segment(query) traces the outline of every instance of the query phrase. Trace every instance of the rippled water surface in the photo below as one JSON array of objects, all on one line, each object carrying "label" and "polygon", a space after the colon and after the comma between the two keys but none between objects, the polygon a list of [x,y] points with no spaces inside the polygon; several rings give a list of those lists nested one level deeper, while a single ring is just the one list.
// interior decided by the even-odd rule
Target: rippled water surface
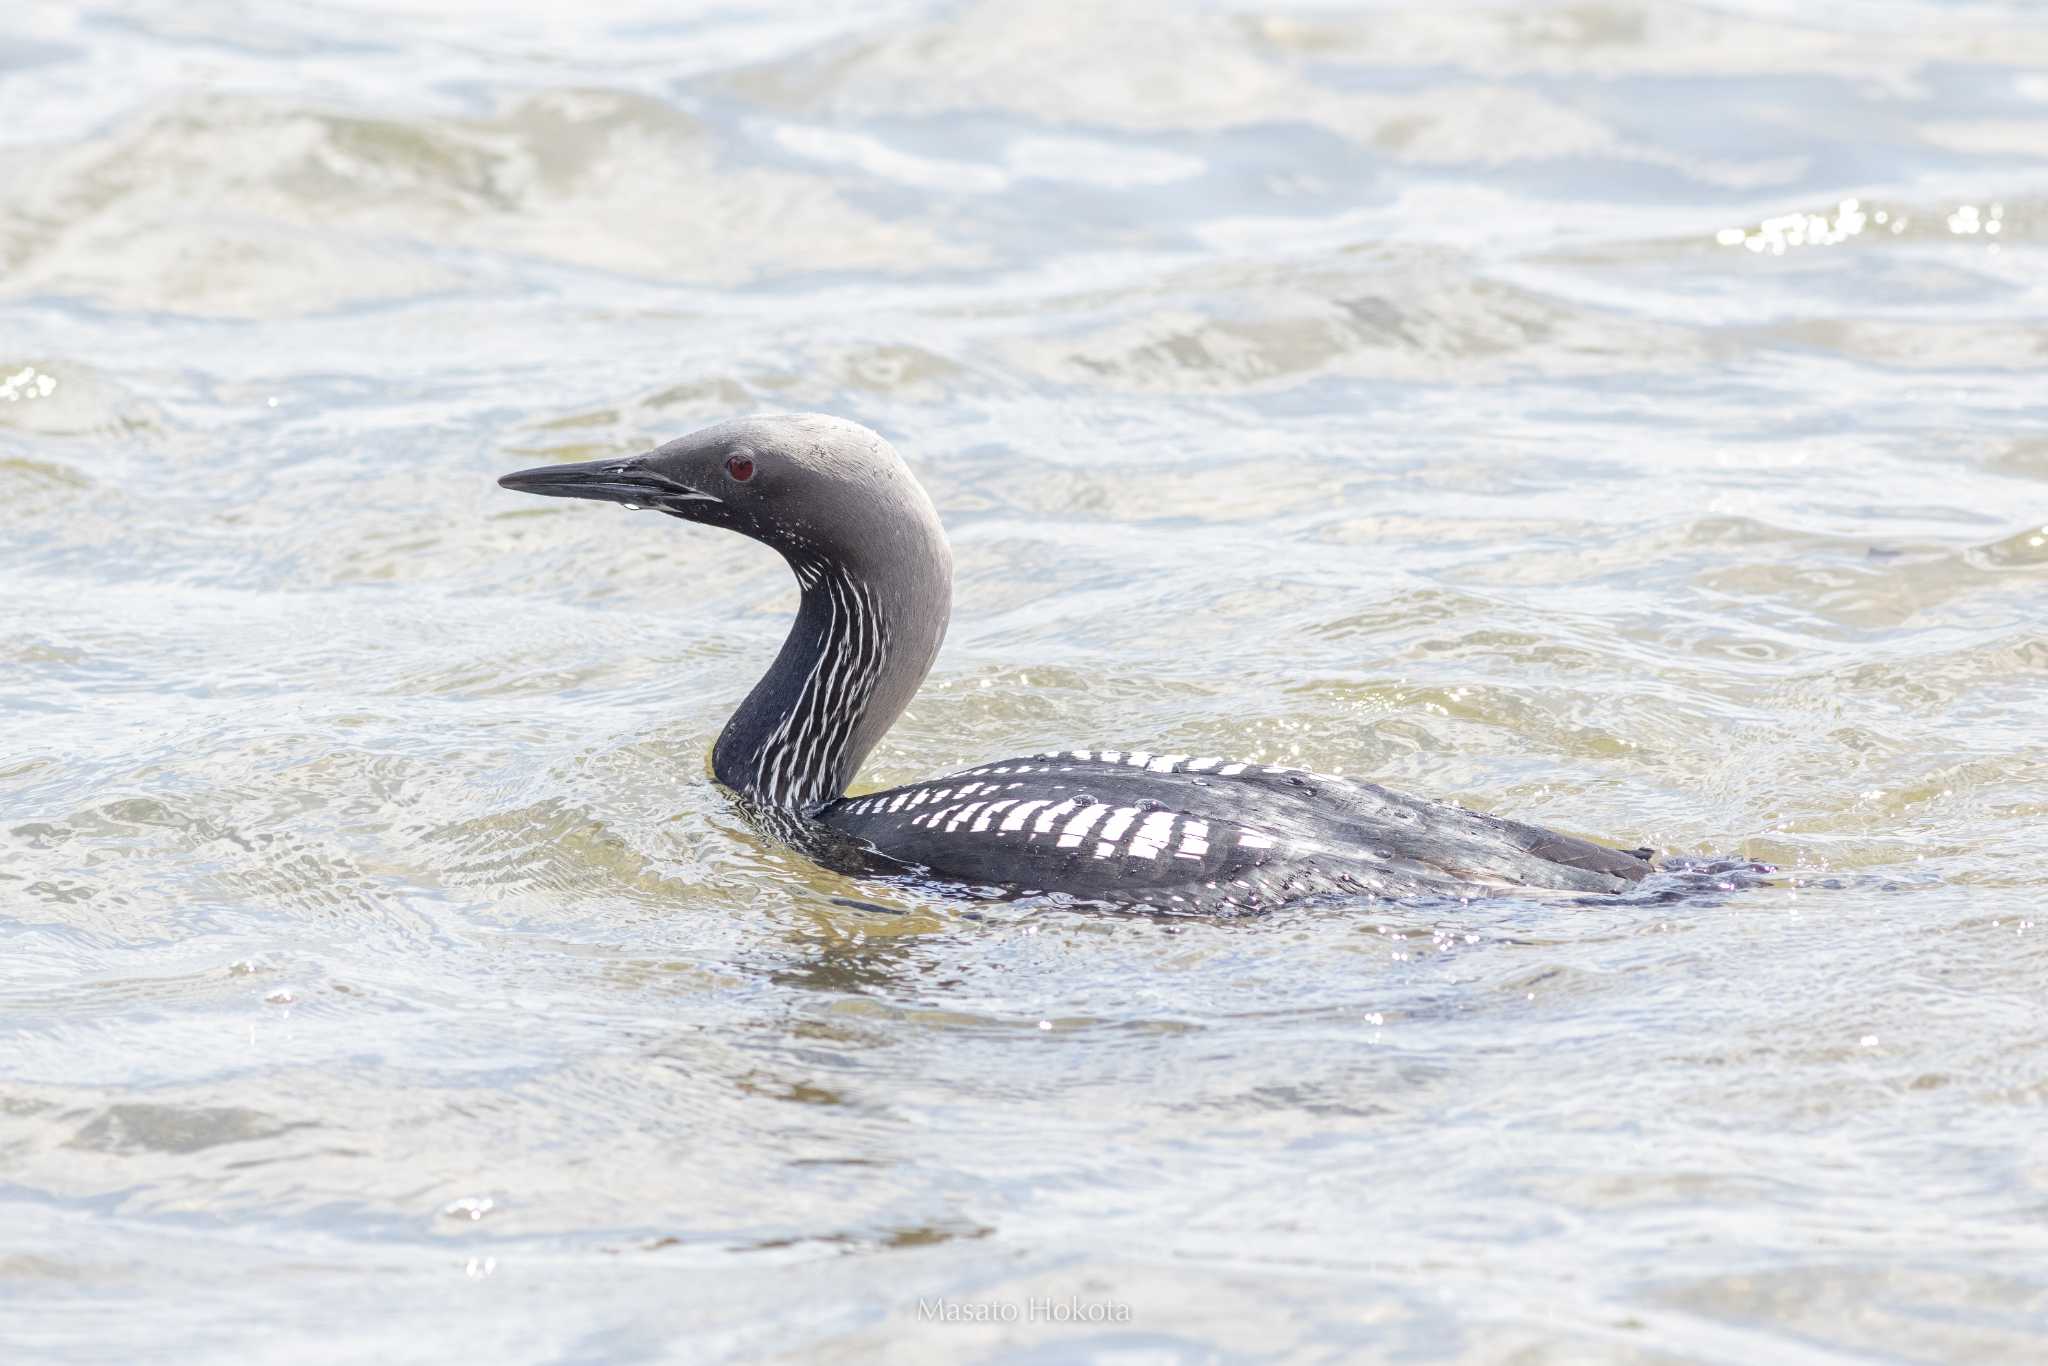
[{"label": "rippled water surface", "polygon": [[[1947,1360],[2048,1355],[2048,62],[2048,17],[2028,3],[1161,6],[1033,3],[566,8],[28,2],[0,25],[0,1336],[10,1360],[876,1360]],[[750,833],[705,775],[709,741],[776,647],[795,592],[766,550],[669,520],[498,491],[505,469],[635,450],[731,414],[828,408],[889,434],[934,493],[961,566],[952,635],[922,698],[867,765],[865,786],[1055,744],[1217,753],[1339,770],[1627,844],[1773,860],[1772,885],[1670,905],[1306,906],[1250,922],[1178,923],[891,893],[811,870]]]}]

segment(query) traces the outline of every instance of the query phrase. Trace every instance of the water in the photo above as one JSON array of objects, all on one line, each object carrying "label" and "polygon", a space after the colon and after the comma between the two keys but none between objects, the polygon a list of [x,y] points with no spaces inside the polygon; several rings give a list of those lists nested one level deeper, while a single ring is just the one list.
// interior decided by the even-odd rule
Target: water
[{"label": "water", "polygon": [[[30,0],[0,35],[0,1333],[11,1360],[883,1360],[1950,1360],[2048,1351],[2048,922],[2048,288],[2048,18],[2024,3],[1281,8],[995,3],[542,10],[348,3],[294,9]],[[632,451],[732,414],[803,406],[862,419],[900,444],[948,519],[960,568],[957,619],[933,680],[863,776],[877,786],[1046,745],[1140,747],[1332,768],[1627,844],[1778,861],[1774,886],[1675,905],[1303,908],[1246,924],[1182,924],[920,897],[835,880],[750,834],[705,777],[708,742],[778,644],[793,587],[767,551],[669,520],[501,492],[501,471]]]}]

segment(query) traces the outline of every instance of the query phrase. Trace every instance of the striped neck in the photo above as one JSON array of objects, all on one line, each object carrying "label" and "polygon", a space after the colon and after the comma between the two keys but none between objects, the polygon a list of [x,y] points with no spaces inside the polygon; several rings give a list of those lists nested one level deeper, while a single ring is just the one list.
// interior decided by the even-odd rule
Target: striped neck
[{"label": "striped neck", "polygon": [[[904,616],[877,588],[843,566],[822,559],[788,555],[803,590],[798,616],[774,663],[725,726],[714,749],[713,768],[719,781],[742,795],[774,808],[807,814],[840,797],[870,749],[907,704],[935,655],[938,641],[905,640]],[[946,604],[940,603],[939,630],[942,635]]]}]

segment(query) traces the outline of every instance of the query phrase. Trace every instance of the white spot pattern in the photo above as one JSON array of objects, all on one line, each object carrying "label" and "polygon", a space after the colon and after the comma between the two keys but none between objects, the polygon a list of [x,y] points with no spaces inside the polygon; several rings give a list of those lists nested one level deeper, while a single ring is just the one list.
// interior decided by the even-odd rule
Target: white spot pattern
[{"label": "white spot pattern", "polygon": [[1067,824],[1058,841],[1058,848],[1070,848],[1078,846],[1096,824],[1112,808],[1103,804],[1095,804],[1084,809]]},{"label": "white spot pattern", "polygon": [[1016,799],[1005,799],[987,804],[971,828],[973,832],[984,832],[988,830],[992,820],[1006,808],[1015,804]]},{"label": "white spot pattern", "polygon": [[1147,859],[1154,859],[1166,843],[1170,842],[1172,827],[1178,818],[1173,812],[1156,812],[1146,816],[1131,839],[1128,851],[1129,856]]},{"label": "white spot pattern", "polygon": [[[1188,861],[1188,888],[1206,885],[1210,891],[1184,899],[1218,899],[1218,884],[1197,881],[1222,871],[1206,865],[1219,848],[1253,854],[1278,847],[1277,835],[1230,821],[1203,819],[1147,801],[1124,806],[1090,800],[1083,791],[1086,770],[1058,761],[1065,759],[1108,764],[1153,773],[1209,773],[1228,778],[1243,773],[1293,774],[1297,769],[1137,751],[1075,751],[1031,756],[1051,763],[1013,762],[964,771],[956,788],[908,787],[849,800],[842,809],[856,815],[895,818],[928,831],[1001,839],[1015,835],[1025,845],[1045,840],[1078,858],[1125,863],[1134,875],[1148,882],[1167,881],[1149,894],[1163,902],[1171,901],[1175,871],[1138,875],[1136,869],[1163,859]],[[1219,899],[1224,905],[1239,906],[1232,893],[1252,904],[1283,890],[1258,875],[1225,883]],[[1024,775],[1025,781],[973,781],[972,774],[997,776]]]},{"label": "white spot pattern", "polygon": [[1101,837],[1093,856],[1100,859],[1112,856],[1123,833],[1137,814],[1136,808],[1118,808],[1105,823],[1101,831]]},{"label": "white spot pattern", "polygon": [[1041,807],[1049,805],[1049,798],[1019,802],[1004,819],[1000,827],[1002,831],[1012,832],[1021,830],[1032,813]]},{"label": "white spot pattern", "polygon": [[1075,799],[1070,798],[1049,807],[1039,815],[1033,827],[1033,833],[1040,835],[1049,833],[1060,817],[1072,811],[1078,804]]},{"label": "white spot pattern", "polygon": [[[1145,751],[1101,751],[1076,750],[1072,751],[1045,751],[1032,755],[1033,759],[1068,759],[1134,767],[1161,773],[1202,773],[1214,771],[1226,776],[1235,776],[1257,766],[1239,762],[1228,762],[1216,756],[1192,757],[1180,754],[1155,756]],[[1050,765],[1016,764],[1011,772],[1053,771]],[[1292,768],[1272,766],[1261,771],[1277,774],[1299,772]],[[984,769],[971,772],[1005,771]]]}]

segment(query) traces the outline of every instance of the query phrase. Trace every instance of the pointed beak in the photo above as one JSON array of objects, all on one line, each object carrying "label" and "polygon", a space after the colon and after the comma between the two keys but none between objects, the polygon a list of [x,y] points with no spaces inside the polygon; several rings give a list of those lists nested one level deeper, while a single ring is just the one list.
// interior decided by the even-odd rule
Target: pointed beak
[{"label": "pointed beak", "polygon": [[722,501],[650,469],[644,456],[537,467],[504,475],[497,481],[502,488],[545,496],[588,499],[657,506],[693,501]]}]

